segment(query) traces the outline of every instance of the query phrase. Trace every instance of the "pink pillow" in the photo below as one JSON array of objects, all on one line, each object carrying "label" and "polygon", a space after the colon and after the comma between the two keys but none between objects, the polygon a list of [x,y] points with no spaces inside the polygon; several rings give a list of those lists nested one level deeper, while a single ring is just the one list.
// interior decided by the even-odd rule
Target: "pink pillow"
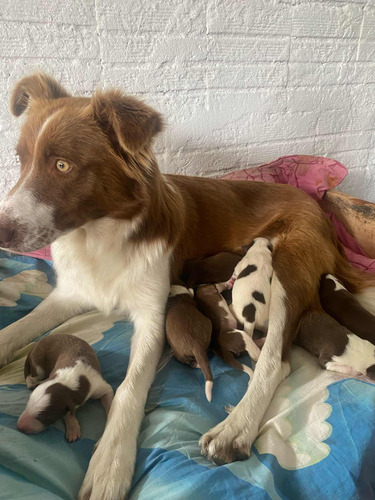
[{"label": "pink pillow", "polygon": [[295,155],[282,157],[273,162],[256,167],[232,172],[222,177],[222,179],[258,181],[288,184],[300,188],[316,199],[321,199],[325,191],[333,188],[339,184],[347,175],[347,171],[346,167],[336,160],[317,156]]}]

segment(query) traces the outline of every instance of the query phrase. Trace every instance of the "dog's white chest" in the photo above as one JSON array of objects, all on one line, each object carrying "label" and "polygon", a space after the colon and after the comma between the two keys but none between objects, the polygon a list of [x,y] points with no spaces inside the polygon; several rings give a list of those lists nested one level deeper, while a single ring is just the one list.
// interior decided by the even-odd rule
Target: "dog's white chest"
[{"label": "dog's white chest", "polygon": [[109,313],[116,308],[126,311],[132,310],[137,304],[149,299],[156,289],[165,286],[164,282],[168,280],[169,252],[165,252],[160,242],[138,245],[126,241],[120,222],[116,222],[110,225],[110,230],[87,235],[82,233],[78,230],[59,239],[54,243],[52,248],[55,268],[58,276],[58,286],[62,292],[76,297],[83,304]]}]

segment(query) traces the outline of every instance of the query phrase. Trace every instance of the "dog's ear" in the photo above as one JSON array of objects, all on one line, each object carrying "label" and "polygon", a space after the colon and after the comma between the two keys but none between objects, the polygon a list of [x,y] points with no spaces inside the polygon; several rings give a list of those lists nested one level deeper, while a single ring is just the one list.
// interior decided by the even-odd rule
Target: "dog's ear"
[{"label": "dog's ear", "polygon": [[37,73],[26,77],[19,81],[16,85],[11,96],[10,107],[14,116],[20,116],[25,111],[28,106],[30,99],[54,99],[64,97],[68,97],[69,95],[63,87],[55,80],[51,77],[43,73]]},{"label": "dog's ear", "polygon": [[95,118],[102,129],[109,137],[112,143],[119,146],[127,153],[134,153],[150,143],[153,136],[162,130],[163,124],[161,115],[143,102],[131,96],[125,96],[119,91],[112,90],[105,92],[98,92],[93,96],[92,101]]}]

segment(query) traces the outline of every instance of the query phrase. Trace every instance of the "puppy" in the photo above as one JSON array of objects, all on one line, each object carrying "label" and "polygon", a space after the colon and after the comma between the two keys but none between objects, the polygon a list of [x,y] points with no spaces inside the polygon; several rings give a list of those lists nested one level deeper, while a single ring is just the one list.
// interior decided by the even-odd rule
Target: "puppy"
[{"label": "puppy", "polygon": [[106,411],[107,415],[113,398],[113,391],[110,385],[102,379],[99,361],[94,351],[87,342],[74,336],[63,334],[57,334],[41,339],[28,354],[25,364],[24,373],[28,389],[35,388],[30,397],[25,410],[18,419],[17,430],[27,433],[38,433],[61,418],[64,418],[66,429],[66,438],[70,443],[76,440],[82,435],[79,423],[75,416],[76,408],[82,405],[90,398],[100,398]]},{"label": "puppy", "polygon": [[375,353],[373,344],[360,338],[347,329],[326,313],[315,311],[303,316],[297,336],[296,343],[318,357],[321,366],[329,370],[352,376],[362,374],[374,380],[375,380]]},{"label": "puppy", "polygon": [[228,252],[222,252],[215,255],[205,258],[194,259],[187,261],[184,265],[182,272],[182,278],[188,287],[195,287],[201,284],[212,284],[227,281],[232,274],[235,267],[241,260],[243,256]]},{"label": "puppy", "polygon": [[222,358],[224,362],[233,367],[248,373],[250,378],[253,374],[253,370],[235,359],[234,355],[238,355],[246,351],[246,344],[249,340],[246,334],[237,328],[237,321],[234,317],[227,304],[215,285],[209,284],[198,286],[195,292],[195,296],[198,306],[202,313],[210,319],[212,323],[212,348],[216,354]]},{"label": "puppy", "polygon": [[166,325],[166,337],[176,359],[193,367],[200,368],[204,374],[205,380],[205,393],[208,401],[211,401],[212,397],[213,378],[207,355],[207,351],[211,341],[212,327],[211,321],[202,314],[198,309],[193,297],[193,292],[180,285],[172,285],[171,288],[167,306]]},{"label": "puppy", "polygon": [[226,283],[227,289],[233,286],[232,293],[232,303],[231,307],[235,316],[240,322],[244,324],[244,330],[252,337],[255,326],[264,331],[268,328],[269,309],[271,290],[271,284],[273,272],[272,259],[272,252],[273,248],[268,239],[264,238],[256,238],[249,246],[246,254],[243,258],[237,265],[230,280]]},{"label": "puppy", "polygon": [[326,312],[359,337],[372,343],[375,344],[375,316],[365,309],[357,300],[354,295],[350,293],[336,277],[330,274],[324,274],[321,278],[319,292],[322,306]]}]

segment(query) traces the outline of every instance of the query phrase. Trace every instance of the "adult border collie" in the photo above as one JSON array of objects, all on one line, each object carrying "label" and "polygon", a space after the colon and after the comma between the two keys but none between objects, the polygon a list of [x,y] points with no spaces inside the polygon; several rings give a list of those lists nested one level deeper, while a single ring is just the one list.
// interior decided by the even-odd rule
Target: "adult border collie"
[{"label": "adult border collie", "polygon": [[251,383],[244,397],[223,422],[208,431],[201,439],[202,453],[216,463],[224,463],[248,457],[261,420],[277,386],[289,372],[289,353],[301,316],[311,310],[320,310],[318,290],[321,274],[330,272],[368,305],[375,304],[374,279],[350,267],[331,225],[315,201],[296,188],[284,185],[239,181],[229,181],[161,174],[151,148],[152,138],[163,129],[161,116],[145,104],[116,90],[97,92],[90,98],[72,97],[52,78],[44,74],[34,74],[23,79],[16,85],[11,98],[11,110],[15,116],[26,114],[17,148],[21,164],[20,180],[0,205],[0,247],[18,251],[32,251],[51,243],[57,278],[57,287],[32,313],[0,331],[0,363],[8,363],[16,350],[73,316],[89,309],[97,308],[107,313],[116,308],[129,313],[134,325],[130,361],[125,379],[117,390],[104,433],[92,458],[80,492],[80,499],[121,499],[130,490],[136,455],[136,442],[146,399],[164,343],[164,313],[171,280],[177,278],[184,261],[225,251],[236,251],[259,236],[271,239],[274,245],[272,285],[268,334]]}]

